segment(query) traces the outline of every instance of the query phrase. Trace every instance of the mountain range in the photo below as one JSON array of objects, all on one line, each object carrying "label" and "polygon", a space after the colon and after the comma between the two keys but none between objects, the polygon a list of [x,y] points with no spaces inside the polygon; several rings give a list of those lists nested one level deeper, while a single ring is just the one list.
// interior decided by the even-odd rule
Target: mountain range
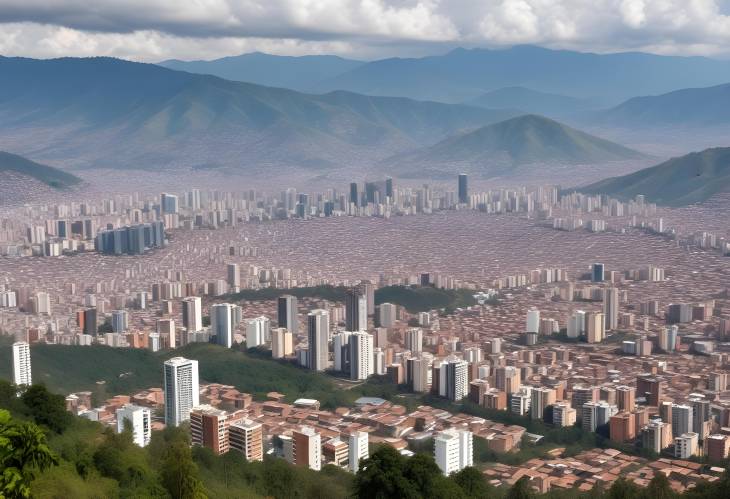
[{"label": "mountain range", "polygon": [[483,94],[476,98],[464,103],[494,109],[515,109],[530,114],[536,114],[555,117],[569,116],[582,111],[602,108],[600,99],[583,99],[562,95],[546,93],[522,87],[506,87]]},{"label": "mountain range", "polygon": [[717,193],[730,192],[730,147],[713,148],[671,159],[655,166],[640,170],[632,174],[606,179],[579,189],[581,192],[605,194],[624,199],[630,199],[639,194],[645,195],[648,200],[662,205],[679,206],[705,201]]},{"label": "mountain range", "polygon": [[[605,104],[615,104],[639,95],[654,95],[691,87],[704,87],[730,82],[730,62],[699,57],[676,57],[633,52],[606,54],[585,53],[566,50],[554,50],[533,46],[517,46],[503,49],[455,49],[445,54],[416,58],[391,58],[362,63],[350,60],[287,58],[262,54],[252,54],[206,62],[165,61],[161,64],[187,71],[199,72],[272,86],[287,86],[299,90],[319,93],[337,90],[344,90],[371,95],[398,96],[452,103],[469,101],[491,91],[517,86],[543,92],[583,99],[598,99]],[[515,106],[522,111],[540,113],[540,109],[532,109]]]},{"label": "mountain range", "polygon": [[60,159],[68,166],[146,167],[151,166],[219,167],[223,166],[260,171],[273,165],[320,168],[371,163],[396,153],[431,144],[460,130],[478,127],[514,116],[515,112],[397,98],[375,97],[340,91],[314,95],[167,69],[159,66],[106,58],[36,60],[20,58],[0,58],[0,146],[40,158]]},{"label": "mountain range", "polygon": [[0,173],[10,171],[35,179],[54,188],[65,188],[81,183],[81,178],[53,167],[37,163],[21,156],[6,152],[0,150]]},{"label": "mountain range", "polygon": [[645,158],[643,154],[615,143],[585,133],[545,117],[534,115],[523,115],[450,137],[431,146],[387,159],[386,164],[398,171],[422,170],[452,172],[457,170],[477,173],[490,176],[508,174],[520,166],[535,164],[594,164]]}]

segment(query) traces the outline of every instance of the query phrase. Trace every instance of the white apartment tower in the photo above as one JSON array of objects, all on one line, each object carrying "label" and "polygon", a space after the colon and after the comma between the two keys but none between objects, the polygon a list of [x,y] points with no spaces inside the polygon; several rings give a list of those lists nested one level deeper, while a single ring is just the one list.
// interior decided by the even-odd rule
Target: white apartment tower
[{"label": "white apartment tower", "polygon": [[353,380],[364,380],[374,374],[373,349],[373,336],[365,332],[355,332],[350,335],[349,340],[350,368],[350,378]]},{"label": "white apartment tower", "polygon": [[318,309],[308,313],[308,353],[307,357],[309,369],[317,371],[323,371],[328,367],[329,329],[329,314],[328,310]]},{"label": "white apartment tower", "polygon": [[182,299],[182,313],[183,325],[187,332],[195,332],[203,330],[202,321],[202,302],[200,297],[196,296],[193,296]]},{"label": "white apartment tower", "polygon": [[448,429],[439,433],[434,440],[434,451],[436,463],[443,473],[447,476],[473,464],[473,436],[471,432],[466,430]]},{"label": "white apartment tower", "polygon": [[355,431],[349,435],[348,458],[348,467],[351,472],[356,473],[359,469],[360,461],[369,458],[369,453],[368,446],[369,438],[368,433],[363,431]]},{"label": "white apartment tower", "polygon": [[31,367],[30,348],[28,342],[15,342],[12,347],[13,353],[13,362],[14,372],[13,381],[16,386],[28,386],[32,385]]},{"label": "white apartment tower", "polygon": [[189,419],[191,410],[199,404],[199,390],[198,361],[186,359],[182,357],[174,357],[164,363],[164,385],[165,407],[165,421],[168,426],[178,426],[184,421]]},{"label": "white apartment tower", "polygon": [[140,447],[144,447],[149,444],[151,436],[151,412],[149,408],[137,406],[132,404],[126,404],[116,410],[117,424],[117,433],[122,433],[128,424],[132,432],[133,442]]}]

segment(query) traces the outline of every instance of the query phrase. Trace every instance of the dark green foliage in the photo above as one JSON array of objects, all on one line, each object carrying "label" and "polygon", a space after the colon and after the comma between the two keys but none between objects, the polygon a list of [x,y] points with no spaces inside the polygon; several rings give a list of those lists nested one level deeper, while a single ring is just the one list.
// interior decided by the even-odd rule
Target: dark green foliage
[{"label": "dark green foliage", "polygon": [[387,286],[375,290],[375,303],[378,305],[382,303],[391,303],[403,306],[412,313],[444,308],[453,310],[458,307],[468,307],[476,304],[472,290],[450,290],[437,288],[429,286],[415,286],[411,287],[401,286]]},{"label": "dark green foliage", "polygon": [[481,472],[473,467],[467,467],[452,476],[453,480],[461,489],[466,497],[470,499],[485,499],[496,496],[491,486],[486,482]]},{"label": "dark green foliage", "polygon": [[531,499],[535,497],[535,495],[531,488],[529,478],[524,476],[519,479],[515,483],[510,489],[506,497],[508,499]]},{"label": "dark green foliage", "polygon": [[62,433],[71,422],[72,416],[65,409],[65,398],[61,395],[51,393],[42,385],[33,385],[25,390],[21,397],[22,401],[37,424],[45,426],[57,433]]}]

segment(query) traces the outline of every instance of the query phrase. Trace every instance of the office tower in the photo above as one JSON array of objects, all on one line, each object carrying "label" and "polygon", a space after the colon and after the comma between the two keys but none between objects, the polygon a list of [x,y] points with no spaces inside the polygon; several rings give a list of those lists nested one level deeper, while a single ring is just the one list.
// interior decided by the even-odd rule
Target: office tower
[{"label": "office tower", "polygon": [[635,388],[623,385],[616,387],[616,392],[617,404],[620,411],[632,411],[635,407],[635,398],[636,392]]},{"label": "office tower", "polygon": [[123,310],[113,310],[112,313],[111,322],[112,328],[115,333],[122,333],[126,331],[128,327],[128,315],[127,311]]},{"label": "office tower", "polygon": [[637,397],[645,397],[647,405],[651,406],[658,407],[662,398],[662,382],[657,378],[649,376],[638,376],[636,384],[637,384],[636,391]]},{"label": "office tower", "polygon": [[236,293],[240,291],[240,272],[238,264],[232,263],[227,265],[227,281],[229,288],[229,292]]},{"label": "office tower", "polygon": [[520,370],[513,366],[507,366],[503,367],[498,367],[495,371],[495,387],[499,390],[509,394],[515,393],[519,391],[521,384],[521,377]]},{"label": "office tower", "polygon": [[576,410],[567,403],[565,402],[558,402],[553,405],[553,425],[559,427],[570,427],[574,425],[576,421]]},{"label": "office tower", "polygon": [[447,476],[459,471],[464,468],[473,465],[473,434],[469,431],[450,428],[442,431],[437,434],[434,439],[434,456],[436,463],[443,474]]},{"label": "office tower", "polygon": [[385,196],[392,199],[394,196],[393,184],[393,180],[392,177],[386,177],[385,184]]},{"label": "office tower", "polygon": [[125,429],[129,428],[132,433],[133,442],[140,447],[144,447],[149,444],[151,436],[151,412],[149,408],[137,406],[132,404],[126,404],[116,410],[117,426],[117,433],[122,433]]},{"label": "office tower", "polygon": [[179,203],[178,196],[166,193],[161,193],[161,212],[167,214],[171,214],[178,213],[179,209]]},{"label": "office tower", "polygon": [[289,295],[285,295],[278,298],[277,305],[277,320],[278,326],[288,329],[292,334],[298,334],[299,330],[298,321],[298,300],[295,296]]},{"label": "office tower", "polygon": [[335,371],[350,373],[350,353],[349,355],[350,347],[349,338],[353,333],[349,331],[341,331],[333,335],[332,341],[333,345],[333,359],[334,363],[333,367]]},{"label": "office tower", "polygon": [[459,401],[468,395],[468,363],[460,359],[453,357],[445,359],[441,364],[439,371],[439,395],[453,401]]},{"label": "office tower", "polygon": [[365,332],[353,332],[349,338],[349,364],[350,378],[353,380],[364,380],[374,374],[373,351],[373,336]]},{"label": "office tower", "polygon": [[411,328],[406,331],[405,336],[405,348],[411,351],[414,355],[419,353],[423,351],[423,330],[419,328]]},{"label": "office tower", "polygon": [[282,328],[275,328],[272,332],[272,358],[279,359],[293,354],[293,335],[286,328],[280,327]]},{"label": "office tower", "polygon": [[233,423],[228,427],[229,448],[242,453],[248,462],[255,461],[263,461],[263,433],[262,424],[248,419],[244,419]]},{"label": "office tower", "polygon": [[83,311],[83,330],[84,334],[95,336],[98,331],[97,318],[97,308],[90,308]]},{"label": "office tower", "polygon": [[389,328],[393,327],[397,319],[397,306],[393,304],[389,303],[383,303],[378,306],[379,316],[379,323],[381,327],[385,328]]},{"label": "office tower", "polygon": [[226,303],[215,304],[210,307],[210,318],[211,322],[210,333],[216,336],[216,342],[221,345],[227,348],[231,348],[234,341],[234,305]]},{"label": "office tower", "polygon": [[463,173],[458,175],[458,198],[460,204],[468,204],[469,200],[468,191],[468,175]]},{"label": "office tower", "polygon": [[591,278],[592,282],[602,282],[605,280],[604,273],[604,264],[600,263],[595,263],[592,265],[592,269]]},{"label": "office tower", "polygon": [[325,310],[319,309],[311,311],[308,315],[308,354],[307,356],[309,369],[317,371],[324,371],[328,366],[329,326],[329,313]]},{"label": "office tower", "polygon": [[246,320],[246,348],[254,348],[263,345],[267,342],[267,338],[270,337],[270,320],[264,316]]},{"label": "office tower", "polygon": [[619,305],[619,290],[616,288],[610,288],[605,290],[603,304],[603,311],[605,318],[605,330],[614,330],[618,327]]},{"label": "office tower", "polygon": [[543,420],[545,415],[546,408],[553,405],[556,401],[556,391],[553,389],[545,387],[539,387],[531,389],[530,416],[532,420]]},{"label": "office tower", "polygon": [[348,469],[355,474],[359,469],[360,461],[369,458],[369,452],[368,446],[369,442],[369,436],[367,432],[361,431],[356,431],[349,434],[348,457]]},{"label": "office tower", "polygon": [[527,315],[525,332],[539,333],[540,317],[540,311],[534,308],[527,311]]},{"label": "office tower", "polygon": [[196,296],[193,296],[182,299],[182,314],[183,326],[187,332],[195,332],[203,330],[202,321],[202,302],[200,297]]},{"label": "office tower", "polygon": [[347,291],[346,298],[346,329],[349,331],[362,331],[367,330],[367,297],[359,289],[355,288]]},{"label": "office tower", "polygon": [[587,321],[587,330],[586,334],[588,343],[601,343],[605,337],[605,315],[602,313],[596,313],[592,312],[587,315],[586,323]]},{"label": "office tower", "polygon": [[697,454],[699,437],[697,433],[688,432],[674,438],[674,457],[681,459],[687,459],[696,454]]},{"label": "office tower", "polygon": [[671,404],[671,415],[672,433],[675,438],[683,434],[691,432],[694,430],[693,419],[693,411],[691,406],[679,404]]},{"label": "office tower", "polygon": [[168,348],[174,349],[176,346],[176,331],[175,324],[174,320],[170,319],[159,319],[157,322],[157,332],[166,342]]},{"label": "office tower", "polygon": [[350,184],[350,190],[349,199],[350,203],[354,204],[355,207],[358,207],[360,203],[359,204],[358,189],[358,184],[355,182],[351,183]]},{"label": "office tower", "polygon": [[581,411],[581,420],[582,428],[587,431],[595,432],[598,427],[609,424],[611,416],[613,416],[618,413],[618,409],[615,405],[609,404],[604,401],[599,401],[597,402],[588,402],[583,405]]},{"label": "office tower", "polygon": [[363,280],[356,286],[362,295],[366,297],[367,305],[367,316],[373,316],[375,313],[375,285],[372,281],[368,280]]},{"label": "office tower", "polygon": [[620,412],[610,417],[609,428],[609,435],[611,440],[617,442],[628,442],[633,441],[636,435],[636,421],[633,413],[627,412]]},{"label": "office tower", "polygon": [[430,389],[433,358],[430,354],[422,353],[420,357],[412,359],[412,371],[411,375],[413,391],[417,393],[426,393]]},{"label": "office tower", "polygon": [[300,430],[294,430],[292,434],[292,446],[293,464],[300,466],[306,466],[313,470],[319,471],[321,468],[321,436],[311,426],[302,426]]},{"label": "office tower", "polygon": [[28,386],[32,385],[32,376],[31,367],[30,348],[28,342],[14,342],[12,347],[13,355],[13,383],[17,386]]},{"label": "office tower", "polygon": [[214,454],[219,455],[225,454],[229,449],[229,436],[228,427],[230,423],[227,412],[213,407],[209,405],[200,405],[192,408],[190,412],[190,432],[192,445],[202,446],[212,450]]},{"label": "office tower", "polygon": [[199,405],[199,392],[198,361],[186,359],[182,357],[174,357],[164,363],[165,423],[169,426],[178,426],[189,419],[192,408]]},{"label": "office tower", "polygon": [[677,339],[678,333],[678,326],[673,325],[661,329],[659,333],[659,348],[665,352],[673,352],[676,348]]},{"label": "office tower", "polygon": [[578,338],[586,334],[586,312],[581,310],[576,310],[571,316],[568,321],[567,328],[567,333],[566,333],[569,338]]}]

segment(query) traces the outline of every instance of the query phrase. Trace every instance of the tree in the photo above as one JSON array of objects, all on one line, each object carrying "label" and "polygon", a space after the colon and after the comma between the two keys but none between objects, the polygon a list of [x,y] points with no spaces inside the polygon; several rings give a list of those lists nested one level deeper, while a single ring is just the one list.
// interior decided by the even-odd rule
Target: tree
[{"label": "tree", "polygon": [[165,453],[162,464],[161,471],[161,479],[163,484],[173,499],[208,499],[198,475],[198,469],[193,461],[191,451],[187,444],[179,440],[173,440],[170,444]]},{"label": "tree", "polygon": [[44,385],[31,385],[23,394],[21,398],[36,423],[47,427],[56,433],[61,433],[69,426],[72,421],[72,415],[66,411],[65,404],[65,398],[60,395],[50,393]]},{"label": "tree", "polygon": [[638,497],[640,493],[640,488],[632,482],[628,481],[622,477],[614,481],[607,494],[607,499],[629,499]]},{"label": "tree", "polygon": [[48,446],[45,434],[33,423],[13,421],[8,411],[0,410],[0,497],[13,498],[25,498],[30,497],[30,484],[35,477],[37,471],[42,471],[58,463],[58,459]]},{"label": "tree", "polygon": [[532,490],[527,476],[523,476],[517,480],[509,490],[506,499],[531,499],[535,497],[535,495]]},{"label": "tree", "polygon": [[480,471],[475,468],[470,466],[463,469],[451,477],[457,485],[461,488],[463,492],[468,498],[483,499],[494,496],[493,492]]},{"label": "tree", "polygon": [[355,479],[355,496],[361,499],[388,499],[392,498],[407,499],[414,499],[419,497],[413,485],[404,475],[404,458],[396,450],[389,446],[383,446],[378,449],[367,459],[362,462]]},{"label": "tree", "polygon": [[657,472],[649,483],[645,491],[646,497],[653,499],[672,499],[676,496],[669,483],[667,476],[663,473]]}]

